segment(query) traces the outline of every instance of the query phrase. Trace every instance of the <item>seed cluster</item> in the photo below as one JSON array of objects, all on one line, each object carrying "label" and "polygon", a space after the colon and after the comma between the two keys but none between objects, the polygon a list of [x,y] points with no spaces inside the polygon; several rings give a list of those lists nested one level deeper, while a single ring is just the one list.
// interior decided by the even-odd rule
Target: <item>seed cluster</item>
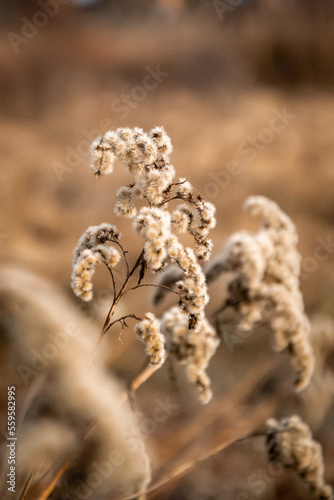
[{"label": "seed cluster", "polygon": [[112,174],[116,159],[120,160],[124,165],[134,176],[135,182],[129,186],[121,189],[118,193],[118,200],[116,206],[117,213],[131,217],[135,215],[135,208],[132,201],[136,198],[146,198],[150,204],[157,205],[164,201],[164,194],[173,182],[175,175],[174,167],[169,164],[169,156],[172,151],[172,147],[170,139],[162,127],[155,127],[148,134],[139,128],[120,128],[112,132],[108,132],[102,137],[97,138],[93,143],[91,149],[92,158],[91,167],[97,176]]},{"label": "seed cluster", "polygon": [[[162,127],[155,127],[148,134],[138,128],[120,128],[113,132],[109,132],[95,141],[92,146],[92,161],[91,166],[96,175],[109,174],[113,171],[113,167],[116,159],[120,160],[134,177],[134,182],[128,186],[121,187],[117,192],[116,213],[133,219],[133,229],[144,239],[144,257],[153,272],[159,272],[165,269],[167,265],[175,262],[182,272],[177,285],[179,289],[181,309],[188,314],[189,328],[199,332],[204,315],[204,309],[209,299],[204,275],[197,261],[209,259],[212,248],[212,242],[208,237],[209,232],[215,225],[215,206],[204,201],[201,196],[195,196],[190,182],[183,178],[175,182],[175,169],[169,162],[172,148],[170,139]],[[195,242],[195,249],[183,246],[175,233],[190,233]],[[182,201],[171,213],[168,207],[169,203],[174,200]],[[135,200],[147,200],[149,206],[136,208]]]},{"label": "seed cluster", "polygon": [[319,500],[333,500],[333,489],[324,482],[324,469],[321,445],[312,439],[312,434],[309,428],[298,416],[295,415],[278,421],[274,419],[267,420],[267,434],[266,445],[268,457],[270,461],[281,463],[284,467],[292,469],[298,472],[304,480],[309,485],[311,490]]},{"label": "seed cluster", "polygon": [[165,360],[166,355],[165,350],[165,339],[162,333],[161,333],[159,320],[157,319],[153,313],[146,313],[145,319],[140,322],[135,326],[135,330],[137,337],[145,343],[146,347],[146,352],[150,359],[150,364],[157,368],[161,367]]},{"label": "seed cluster", "polygon": [[121,161],[127,169],[134,177],[134,182],[130,185],[121,187],[117,193],[117,199],[115,210],[117,214],[132,218],[137,215],[135,199],[146,199],[150,207],[167,208],[168,201],[178,199],[182,201],[172,213],[172,223],[175,230],[180,233],[187,232],[193,236],[196,244],[195,252],[198,259],[208,259],[212,249],[212,241],[207,239],[209,232],[215,225],[215,209],[214,205],[193,194],[193,186],[184,177],[175,182],[175,169],[170,163],[170,154],[172,150],[171,140],[162,127],[155,127],[148,134],[139,128],[120,128],[113,132],[109,132],[94,141],[91,148],[91,167],[97,176],[113,173],[114,164],[117,159]]},{"label": "seed cluster", "polygon": [[93,292],[92,277],[95,271],[96,265],[102,263],[111,269],[116,266],[120,259],[120,254],[118,250],[113,247],[109,247],[103,246],[109,242],[114,242],[119,240],[120,234],[114,225],[103,223],[97,226],[90,226],[80,238],[77,245],[74,250],[73,268],[72,277],[72,287],[76,295],[85,301],[90,301],[93,296]]},{"label": "seed cluster", "polygon": [[179,307],[175,306],[166,312],[163,316],[161,322],[161,329],[165,336],[169,352],[176,358],[179,363],[186,365],[186,372],[189,381],[196,386],[199,391],[200,400],[205,404],[211,400],[212,394],[210,386],[211,382],[205,370],[208,366],[210,359],[214,355],[219,344],[219,340],[214,329],[205,318],[202,322],[200,331],[196,333],[189,329],[187,316],[183,313]]},{"label": "seed cluster", "polygon": [[233,272],[233,277],[227,284],[227,305],[234,307],[243,316],[238,328],[244,331],[250,331],[258,321],[264,321],[270,325],[275,335],[275,349],[280,352],[286,348],[297,374],[295,385],[297,391],[308,385],[313,371],[314,359],[309,337],[310,325],[304,311],[303,301],[299,286],[300,256],[296,248],[298,239],[294,225],[288,216],[282,212],[276,203],[262,196],[254,196],[247,199],[244,208],[252,215],[260,217],[262,224],[257,234],[242,231],[235,234],[227,241],[224,253],[207,272],[207,282],[212,282],[223,272]]}]

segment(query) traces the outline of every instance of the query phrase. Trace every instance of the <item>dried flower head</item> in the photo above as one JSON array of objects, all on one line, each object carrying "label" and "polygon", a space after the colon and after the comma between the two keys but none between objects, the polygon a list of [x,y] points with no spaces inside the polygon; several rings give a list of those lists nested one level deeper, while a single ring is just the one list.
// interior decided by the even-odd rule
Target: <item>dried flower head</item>
[{"label": "dried flower head", "polygon": [[103,263],[110,269],[116,266],[120,259],[120,253],[113,247],[104,247],[105,243],[110,242],[116,242],[120,239],[120,234],[115,226],[104,223],[97,226],[90,226],[80,238],[74,252],[72,279],[72,287],[76,295],[85,301],[90,301],[93,296],[92,276],[94,275],[96,265]]},{"label": "dried flower head", "polygon": [[212,394],[210,386],[210,380],[205,371],[218,346],[219,342],[215,331],[206,319],[202,321],[200,331],[196,333],[189,329],[188,318],[179,307],[175,306],[165,313],[161,320],[161,329],[166,338],[168,352],[174,356],[180,364],[186,364],[186,369],[188,380],[198,388],[201,401],[205,404],[211,400]]},{"label": "dried flower head", "polygon": [[309,486],[314,495],[320,500],[333,500],[333,491],[331,487],[325,484],[324,477],[324,469],[321,445],[312,439],[312,434],[309,428],[298,416],[295,415],[278,421],[274,419],[267,420],[267,433],[266,446],[269,461],[280,462],[283,466],[297,471]]},{"label": "dried flower head", "polygon": [[150,364],[157,368],[161,367],[165,360],[166,355],[165,350],[165,340],[163,335],[160,330],[160,324],[158,320],[153,313],[146,313],[145,319],[140,322],[135,326],[135,330],[137,337],[145,343],[146,347],[146,352],[150,359]]},{"label": "dried flower head", "polygon": [[175,230],[181,234],[187,232],[194,237],[195,244],[195,253],[198,258],[202,260],[208,260],[212,250],[212,241],[207,238],[210,230],[216,225],[215,212],[215,208],[213,204],[204,201],[201,196],[193,197],[192,193],[189,189],[190,183],[187,181],[186,189],[182,189],[182,183],[178,188],[176,192],[181,195],[183,192],[182,199],[186,199],[188,203],[180,203],[172,213],[172,220]]},{"label": "dried flower head", "polygon": [[115,226],[107,223],[102,223],[97,226],[90,226],[83,234],[79,239],[78,243],[74,250],[73,255],[74,255],[73,262],[75,263],[83,250],[88,249],[92,249],[97,246],[106,244],[108,242],[113,242],[118,241],[121,237],[121,235]]},{"label": "dried flower head", "polygon": [[[170,163],[170,155],[172,148],[170,139],[162,127],[155,127],[148,134],[139,128],[120,128],[97,139],[92,145],[92,158],[91,167],[97,176],[112,173],[115,160],[119,159],[134,177],[133,183],[118,190],[115,210],[116,214],[132,218],[134,231],[140,234],[144,241],[144,258],[153,272],[159,272],[165,269],[167,265],[175,262],[182,272],[177,284],[180,296],[180,304],[184,312],[188,314],[189,328],[199,332],[204,315],[204,308],[208,301],[205,279],[197,260],[207,260],[211,254],[213,243],[208,237],[209,232],[215,225],[215,209],[214,205],[193,194],[193,188],[190,182],[184,178],[180,178],[178,182],[174,182],[175,174],[174,168]],[[80,282],[79,272],[75,272],[76,291],[87,301],[91,296],[90,281],[94,264],[90,255],[90,261],[84,265],[87,270],[85,283]],[[175,233],[186,233],[191,235],[195,242],[195,250],[183,246]],[[175,199],[182,202],[171,214],[167,205]],[[138,209],[134,203],[138,200],[147,200],[149,205]]]},{"label": "dried flower head", "polygon": [[[112,173],[115,160],[120,160],[135,178],[134,184],[130,186],[127,192],[123,191],[118,193],[118,197],[122,197],[123,214],[132,217],[131,209],[127,214],[126,205],[131,203],[132,197],[139,194],[147,199],[151,204],[156,205],[164,201],[164,193],[173,182],[175,174],[174,167],[169,164],[169,156],[172,150],[170,139],[162,127],[157,127],[147,134],[141,128],[120,128],[113,132],[109,132],[94,141],[91,148],[92,158],[91,167],[96,175],[104,175]],[[119,201],[117,205],[119,211]]]},{"label": "dried flower head", "polygon": [[208,259],[212,248],[212,242],[206,238],[209,232],[215,225],[215,208],[213,204],[204,201],[201,196],[194,196],[192,184],[184,178],[180,178],[178,182],[174,182],[175,174],[174,168],[169,162],[172,148],[170,139],[162,127],[155,127],[148,134],[139,128],[120,128],[113,132],[109,132],[93,141],[91,150],[92,156],[91,167],[96,175],[103,175],[112,173],[115,160],[119,159],[134,177],[134,181],[131,185],[120,188],[117,194],[117,199],[115,210],[117,214],[133,218],[138,214],[134,203],[136,199],[146,199],[151,207],[160,207],[172,200],[178,199],[184,202],[173,212],[173,219],[174,229],[182,233],[186,231],[194,237],[196,244],[195,253],[199,259]]},{"label": "dried flower head", "polygon": [[204,317],[204,309],[208,301],[208,298],[204,275],[193,250],[188,247],[184,247],[177,238],[171,231],[171,217],[169,212],[165,209],[154,207],[143,207],[139,212],[137,216],[134,220],[134,230],[140,234],[144,240],[144,255],[153,272],[161,271],[168,263],[176,262],[183,273],[184,278],[177,283],[180,293],[180,302],[182,308],[188,315],[189,328],[199,331],[201,327],[201,322]]},{"label": "dried flower head", "polygon": [[214,281],[222,272],[233,272],[234,276],[228,283],[227,288],[228,296],[226,306],[232,306],[242,314],[243,318],[239,326],[243,330],[251,330],[255,323],[261,320],[269,323],[275,335],[275,347],[278,352],[287,349],[297,374],[297,379],[295,383],[296,390],[302,390],[309,382],[313,371],[314,361],[309,338],[310,325],[304,313],[303,301],[299,288],[300,257],[297,251],[296,246],[298,239],[294,225],[287,215],[282,212],[276,203],[260,196],[254,196],[245,201],[245,209],[253,215],[261,216],[262,224],[258,232],[254,234],[244,231],[234,234],[227,242],[224,254],[207,270],[208,282]]},{"label": "dried flower head", "polygon": [[161,271],[167,260],[167,241],[171,231],[170,224],[170,213],[166,210],[154,207],[143,207],[139,212],[133,223],[134,231],[138,233],[144,240],[144,244],[145,258],[154,272]]}]

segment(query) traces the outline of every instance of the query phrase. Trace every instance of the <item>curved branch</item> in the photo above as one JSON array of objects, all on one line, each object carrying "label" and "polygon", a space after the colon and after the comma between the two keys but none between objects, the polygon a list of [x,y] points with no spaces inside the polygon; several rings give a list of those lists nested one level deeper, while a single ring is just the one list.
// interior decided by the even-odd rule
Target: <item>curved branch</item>
[{"label": "curved branch", "polygon": [[133,314],[128,314],[116,320],[109,324],[108,328],[106,329],[105,333],[114,325],[119,322],[120,322],[122,326],[122,330],[125,328],[123,327],[128,327],[128,326],[125,321],[128,318],[136,319],[138,321],[142,321],[142,318],[140,318]]}]

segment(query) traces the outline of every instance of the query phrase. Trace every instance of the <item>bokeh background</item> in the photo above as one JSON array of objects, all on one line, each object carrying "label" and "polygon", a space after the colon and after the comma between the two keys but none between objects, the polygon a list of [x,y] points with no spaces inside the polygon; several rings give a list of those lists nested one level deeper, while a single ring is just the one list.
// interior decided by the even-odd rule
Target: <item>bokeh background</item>
[{"label": "bokeh background", "polygon": [[[129,249],[129,258],[135,260],[139,243],[127,221],[116,220],[113,210],[115,191],[130,180],[120,164],[112,176],[96,180],[89,167],[89,143],[98,135],[116,127],[137,126],[147,129],[163,124],[175,147],[171,158],[179,176],[188,176],[196,189],[217,206],[217,226],[213,233],[216,254],[220,253],[228,236],[236,230],[257,228],[241,211],[246,196],[260,194],[275,200],[294,221],[298,229],[302,259],[301,286],[308,314],[334,316],[334,257],[334,136],[334,6],[332,0],[233,0],[220,1],[190,0],[114,0],[53,2],[49,12],[41,7],[49,2],[14,0],[0,3],[0,149],[1,153],[0,188],[0,265],[27,269],[52,281],[92,326],[101,325],[108,308],[108,276],[101,271],[96,274],[96,303],[84,307],[72,295],[70,284],[72,249],[87,226],[104,222],[116,223],[123,234],[123,245]],[[172,393],[180,403],[180,411],[147,437],[156,470],[189,448],[204,427],[205,431],[192,452],[195,457],[221,427],[225,433],[240,415],[227,401],[247,372],[272,355],[269,343],[262,334],[250,338],[231,353],[223,341],[210,372],[220,406],[216,404],[209,418],[175,367],[164,368],[141,389],[136,402],[142,413],[149,412],[156,395]],[[267,467],[262,443],[240,443],[198,466],[194,471],[160,491],[156,498],[181,499],[305,499],[309,496],[292,474],[283,473],[276,477]],[[127,384],[144,364],[143,347],[134,341],[131,327],[119,343],[117,330],[106,342],[113,374]],[[15,348],[5,307],[2,307],[1,334],[2,395],[5,401],[7,383],[21,385],[15,366]],[[334,481],[334,412],[329,408],[314,433],[324,446],[328,481]],[[263,403],[273,391],[282,396],[282,390],[267,377],[251,400],[240,409]],[[124,307],[135,307],[138,313],[151,308],[149,292],[132,298]],[[299,401],[292,395],[282,397],[277,410],[284,414],[298,410]],[[223,283],[215,284],[211,312],[223,301]],[[193,431],[182,440],[182,433],[191,421]],[[21,393],[23,399],[27,387],[22,386]],[[262,490],[254,479],[262,481]],[[284,378],[285,391],[290,388]]]}]

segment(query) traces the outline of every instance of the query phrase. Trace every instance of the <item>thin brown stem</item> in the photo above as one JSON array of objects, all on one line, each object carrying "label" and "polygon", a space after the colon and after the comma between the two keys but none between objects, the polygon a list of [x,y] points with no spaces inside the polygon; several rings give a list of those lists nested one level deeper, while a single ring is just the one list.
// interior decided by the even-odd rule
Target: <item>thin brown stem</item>
[{"label": "thin brown stem", "polygon": [[144,383],[157,371],[157,367],[153,365],[149,364],[148,364],[144,370],[134,379],[130,386],[131,393],[132,392],[136,392],[140,386]]},{"label": "thin brown stem", "polygon": [[174,200],[179,199],[184,199],[180,196],[177,195],[173,197],[165,200],[159,204],[159,208],[161,207],[167,203]]},{"label": "thin brown stem", "polygon": [[[240,428],[247,427],[255,428],[263,422],[273,410],[274,406],[273,400],[266,403],[263,403],[257,408],[247,414],[238,421],[238,425],[232,434],[232,437],[227,437],[225,433],[217,444],[205,451],[196,459],[190,458],[176,465],[170,470],[163,474],[161,478],[156,480],[146,489],[145,494],[153,493],[174,481],[179,479],[203,462],[220,452],[235,444],[252,438],[266,435],[266,433],[262,431],[251,431],[247,433],[240,432]],[[137,494],[124,497],[121,500],[130,500],[138,497],[138,492]]]},{"label": "thin brown stem", "polygon": [[105,322],[101,331],[100,337],[103,337],[107,330],[109,325],[109,322],[114,313],[116,307],[123,295],[124,295],[124,291],[130,279],[140,264],[144,254],[144,250],[142,250],[136,262],[130,271],[129,271],[125,280],[115,299],[113,301],[107,316]]},{"label": "thin brown stem", "polygon": [[127,274],[127,276],[121,288],[118,293],[114,298],[108,313],[104,324],[98,339],[91,357],[88,363],[88,367],[90,367],[98,349],[104,335],[109,329],[111,325],[109,324],[110,320],[114,313],[117,305],[121,299],[125,292],[125,289],[130,279],[136,270],[139,266],[143,258],[144,252],[144,248],[140,254],[137,260],[132,268]]},{"label": "thin brown stem", "polygon": [[163,285],[153,284],[138,284],[140,285],[136,285],[136,286],[126,290],[123,295],[124,295],[129,292],[137,289],[143,287],[152,287],[161,288],[171,292],[178,295],[179,297],[180,298],[181,298],[181,294],[175,290],[174,290],[171,288]]},{"label": "thin brown stem", "polygon": [[[142,384],[143,384],[157,371],[157,367],[153,365],[149,364],[148,364],[131,383],[129,388],[129,392],[132,393],[136,392]],[[129,399],[129,393],[124,393],[123,398],[122,396],[121,403],[123,403]]]},{"label": "thin brown stem", "polygon": [[51,481],[47,486],[45,489],[38,498],[38,500],[48,500],[50,496],[53,492],[55,489],[60,479],[66,471],[71,464],[71,461],[67,461],[54,476]]},{"label": "thin brown stem", "polygon": [[19,498],[19,500],[25,500],[30,489],[30,487],[33,481],[35,476],[38,471],[39,467],[36,467],[36,468],[32,470],[27,479],[24,485],[23,491],[22,492]]},{"label": "thin brown stem", "polygon": [[126,265],[127,271],[127,276],[129,275],[130,269],[129,271],[129,266],[126,254],[127,254],[127,250],[126,252],[123,247],[118,241],[114,241],[114,243],[116,243],[120,248],[122,252],[124,260]]},{"label": "thin brown stem", "polygon": [[115,280],[113,273],[109,266],[107,266],[108,269],[112,280],[113,290],[113,302],[116,298],[117,294]]},{"label": "thin brown stem", "polygon": [[142,318],[140,318],[133,314],[128,314],[116,320],[115,320],[111,323],[109,325],[105,332],[105,333],[114,325],[119,322],[120,322],[122,326],[122,331],[124,328],[124,326],[128,326],[125,322],[126,319],[129,318],[135,319],[138,321],[142,321]]}]

